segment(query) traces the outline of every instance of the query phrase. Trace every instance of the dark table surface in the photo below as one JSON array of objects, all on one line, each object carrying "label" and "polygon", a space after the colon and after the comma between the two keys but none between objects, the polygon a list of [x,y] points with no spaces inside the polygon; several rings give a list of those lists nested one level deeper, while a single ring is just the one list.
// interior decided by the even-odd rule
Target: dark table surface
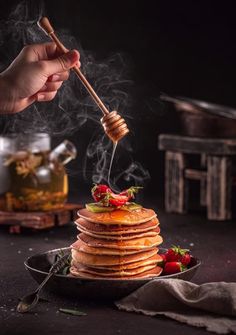
[{"label": "dark table surface", "polygon": [[[89,301],[78,301],[74,299],[56,296],[45,291],[42,296],[48,300],[42,302],[30,313],[22,315],[17,313],[15,309],[19,298],[35,289],[37,285],[25,269],[23,263],[26,258],[36,253],[70,245],[76,238],[77,231],[72,223],[66,226],[40,232],[26,231],[19,235],[10,235],[7,229],[0,228],[0,311],[1,322],[0,334],[58,334],[101,334],[105,335],[116,334],[179,334],[206,334],[205,329],[188,326],[163,317],[149,317],[137,314],[118,311],[112,303]],[[161,233],[164,239],[163,247],[168,247],[173,244],[178,244],[182,247],[190,248],[193,254],[203,261],[192,282],[201,283],[215,281],[236,281],[236,245],[235,241],[236,231],[236,222],[210,222],[206,220],[203,214],[189,214],[185,216],[167,214],[158,206],[158,202],[154,200],[145,202],[145,206],[156,210],[161,223]],[[86,316],[80,317],[63,314],[58,312],[58,308],[76,308],[88,314]]]}]

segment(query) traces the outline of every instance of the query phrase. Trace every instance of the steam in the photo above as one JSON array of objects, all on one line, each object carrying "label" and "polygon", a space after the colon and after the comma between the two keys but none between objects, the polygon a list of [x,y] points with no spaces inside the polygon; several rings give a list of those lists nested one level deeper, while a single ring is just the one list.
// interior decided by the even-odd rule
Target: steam
[{"label": "steam", "polygon": [[[54,100],[49,103],[36,103],[20,113],[12,116],[1,116],[1,125],[2,133],[17,133],[46,132],[53,136],[62,137],[71,136],[87,124],[93,124],[93,132],[89,141],[82,169],[84,179],[98,183],[107,182],[108,171],[112,149],[112,143],[106,136],[100,123],[101,113],[76,76],[72,73],[69,80],[62,86]],[[120,115],[127,121],[128,125],[132,118],[128,115],[131,105],[131,100],[128,92],[132,82],[125,78],[127,73],[126,63],[122,54],[114,54],[104,61],[99,63],[89,51],[84,51],[80,43],[65,30],[57,30],[58,36],[68,48],[79,49],[81,57],[82,70],[97,93],[109,110],[118,110]],[[29,44],[46,42],[46,38],[37,25],[38,19],[46,14],[43,1],[24,0],[17,5],[10,15],[7,21],[0,22],[0,70],[5,69],[21,50],[23,46]],[[115,188],[123,182],[128,182],[132,184],[141,185],[150,177],[148,172],[137,162],[133,162],[132,153],[133,149],[126,138],[119,144],[112,171],[111,184]]]}]

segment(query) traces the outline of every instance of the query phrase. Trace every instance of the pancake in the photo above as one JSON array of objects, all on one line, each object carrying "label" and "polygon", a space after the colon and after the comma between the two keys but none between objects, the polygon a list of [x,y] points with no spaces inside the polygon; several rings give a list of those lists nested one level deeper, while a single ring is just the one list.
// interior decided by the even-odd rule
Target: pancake
[{"label": "pancake", "polygon": [[93,267],[117,266],[143,261],[156,255],[158,251],[157,247],[152,249],[147,251],[143,251],[139,253],[124,256],[120,257],[119,255],[104,255],[98,254],[100,255],[89,254],[81,251],[78,251],[74,249],[71,250],[72,254],[72,259],[77,262]]},{"label": "pancake", "polygon": [[162,243],[163,239],[160,235],[157,235],[153,237],[137,238],[129,240],[122,240],[118,241],[101,239],[94,238],[83,233],[82,233],[77,236],[78,240],[80,240],[84,242],[87,246],[100,249],[101,248],[108,248],[122,250],[140,250],[152,248],[157,246]]},{"label": "pancake", "polygon": [[110,212],[94,213],[84,208],[78,211],[79,218],[75,221],[77,228],[80,232],[77,237],[79,239],[71,245],[72,260],[70,270],[71,276],[83,278],[106,279],[129,279],[148,278],[160,275],[163,269],[157,265],[162,263],[162,257],[158,254],[158,246],[163,240],[160,234],[159,222],[156,214],[152,209],[140,208],[130,211],[119,209]]},{"label": "pancake", "polygon": [[101,276],[77,270],[75,267],[71,267],[70,269],[70,273],[72,276],[73,277],[77,277],[91,279],[110,279],[123,280],[142,279],[156,277],[160,275],[162,271],[162,268],[158,266],[156,266],[156,267],[150,270],[131,276],[121,276],[105,278]]},{"label": "pancake", "polygon": [[117,240],[127,240],[136,238],[149,237],[153,237],[159,234],[160,232],[160,228],[158,227],[152,230],[145,232],[123,234],[121,235],[111,235],[111,236],[107,234],[107,235],[98,234],[98,235],[94,233],[89,231],[82,226],[81,225],[77,225],[77,228],[80,232],[90,236],[94,238],[100,239]]},{"label": "pancake", "polygon": [[78,211],[78,216],[88,221],[97,223],[105,225],[111,225],[115,224],[116,225],[135,225],[143,223],[151,220],[156,217],[156,213],[151,209],[140,208],[136,210],[130,211],[129,211],[118,209],[111,212],[95,213],[91,212],[84,208]]},{"label": "pancake", "polygon": [[[102,255],[117,255],[123,257],[123,256],[135,254],[143,251],[143,249],[136,249],[128,250],[123,249],[123,250],[118,249],[101,247],[97,248],[89,246],[81,240],[80,239],[71,245],[72,250],[73,249],[75,249],[89,254]],[[148,250],[157,250],[157,248],[148,248]]]},{"label": "pancake", "polygon": [[78,218],[75,222],[76,226],[82,227],[88,231],[97,235],[101,234],[102,235],[107,235],[111,236],[113,235],[130,234],[149,231],[158,227],[159,223],[158,219],[155,217],[153,219],[141,224],[129,226],[122,225],[108,225],[100,224],[88,221],[82,218]]},{"label": "pancake", "polygon": [[81,265],[83,264],[71,265],[73,266],[80,272],[84,272],[90,274],[94,274],[99,276],[104,277],[130,276],[137,275],[146,271],[148,271],[156,267],[156,262],[155,264],[144,266],[132,269],[123,269],[125,268],[115,270],[101,269],[92,268]]},{"label": "pancake", "polygon": [[83,262],[79,262],[74,258],[72,258],[72,262],[71,265],[77,267],[78,267],[79,264],[95,269],[111,270],[115,271],[122,270],[133,269],[144,266],[155,265],[160,264],[162,261],[162,259],[160,255],[157,254],[144,260],[141,260],[139,261],[126,264],[112,265],[114,266],[108,265],[110,266],[105,265],[101,266],[94,266],[94,264],[88,264],[84,263],[84,259],[82,260]]}]

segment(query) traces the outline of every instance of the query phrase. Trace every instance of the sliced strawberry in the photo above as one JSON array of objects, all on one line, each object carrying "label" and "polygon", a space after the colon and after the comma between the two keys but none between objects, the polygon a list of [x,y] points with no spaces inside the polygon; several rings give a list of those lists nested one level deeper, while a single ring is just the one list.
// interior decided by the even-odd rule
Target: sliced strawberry
[{"label": "sliced strawberry", "polygon": [[109,193],[108,201],[109,205],[115,206],[118,207],[125,205],[128,201],[128,197],[124,195],[119,195],[112,193],[110,195]]},{"label": "sliced strawberry", "polygon": [[180,262],[176,262],[172,261],[173,262],[167,262],[164,267],[163,274],[166,275],[172,274],[184,271],[185,269],[186,271],[186,267]]},{"label": "sliced strawberry", "polygon": [[142,187],[135,187],[133,186],[119,194],[115,194],[107,185],[101,184],[100,185],[96,185],[92,188],[91,192],[93,197],[95,201],[100,203],[100,205],[105,206],[111,206],[120,207],[127,204],[129,200],[134,198],[134,194],[138,192],[138,190]]},{"label": "sliced strawberry", "polygon": [[112,192],[110,188],[106,185],[100,184],[101,185],[96,185],[92,188],[91,192],[92,192],[93,199],[97,202],[99,202],[105,198],[107,194]]},{"label": "sliced strawberry", "polygon": [[142,187],[139,187],[133,186],[121,192],[119,195],[123,196],[123,195],[128,197],[128,201],[135,198],[135,194],[138,193],[139,189],[142,189]]}]

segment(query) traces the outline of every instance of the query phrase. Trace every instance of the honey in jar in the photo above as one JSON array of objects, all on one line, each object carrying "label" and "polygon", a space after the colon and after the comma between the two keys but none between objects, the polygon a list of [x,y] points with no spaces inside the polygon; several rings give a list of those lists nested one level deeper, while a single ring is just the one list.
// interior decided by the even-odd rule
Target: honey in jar
[{"label": "honey in jar", "polygon": [[11,137],[12,141],[12,150],[5,158],[3,167],[7,168],[8,180],[8,189],[4,191],[6,211],[45,211],[60,208],[62,208],[67,199],[68,193],[68,177],[64,166],[72,159],[76,157],[76,149],[72,143],[66,140],[59,145],[54,150],[50,151],[50,138],[48,134],[41,133],[26,135],[17,135]]}]

